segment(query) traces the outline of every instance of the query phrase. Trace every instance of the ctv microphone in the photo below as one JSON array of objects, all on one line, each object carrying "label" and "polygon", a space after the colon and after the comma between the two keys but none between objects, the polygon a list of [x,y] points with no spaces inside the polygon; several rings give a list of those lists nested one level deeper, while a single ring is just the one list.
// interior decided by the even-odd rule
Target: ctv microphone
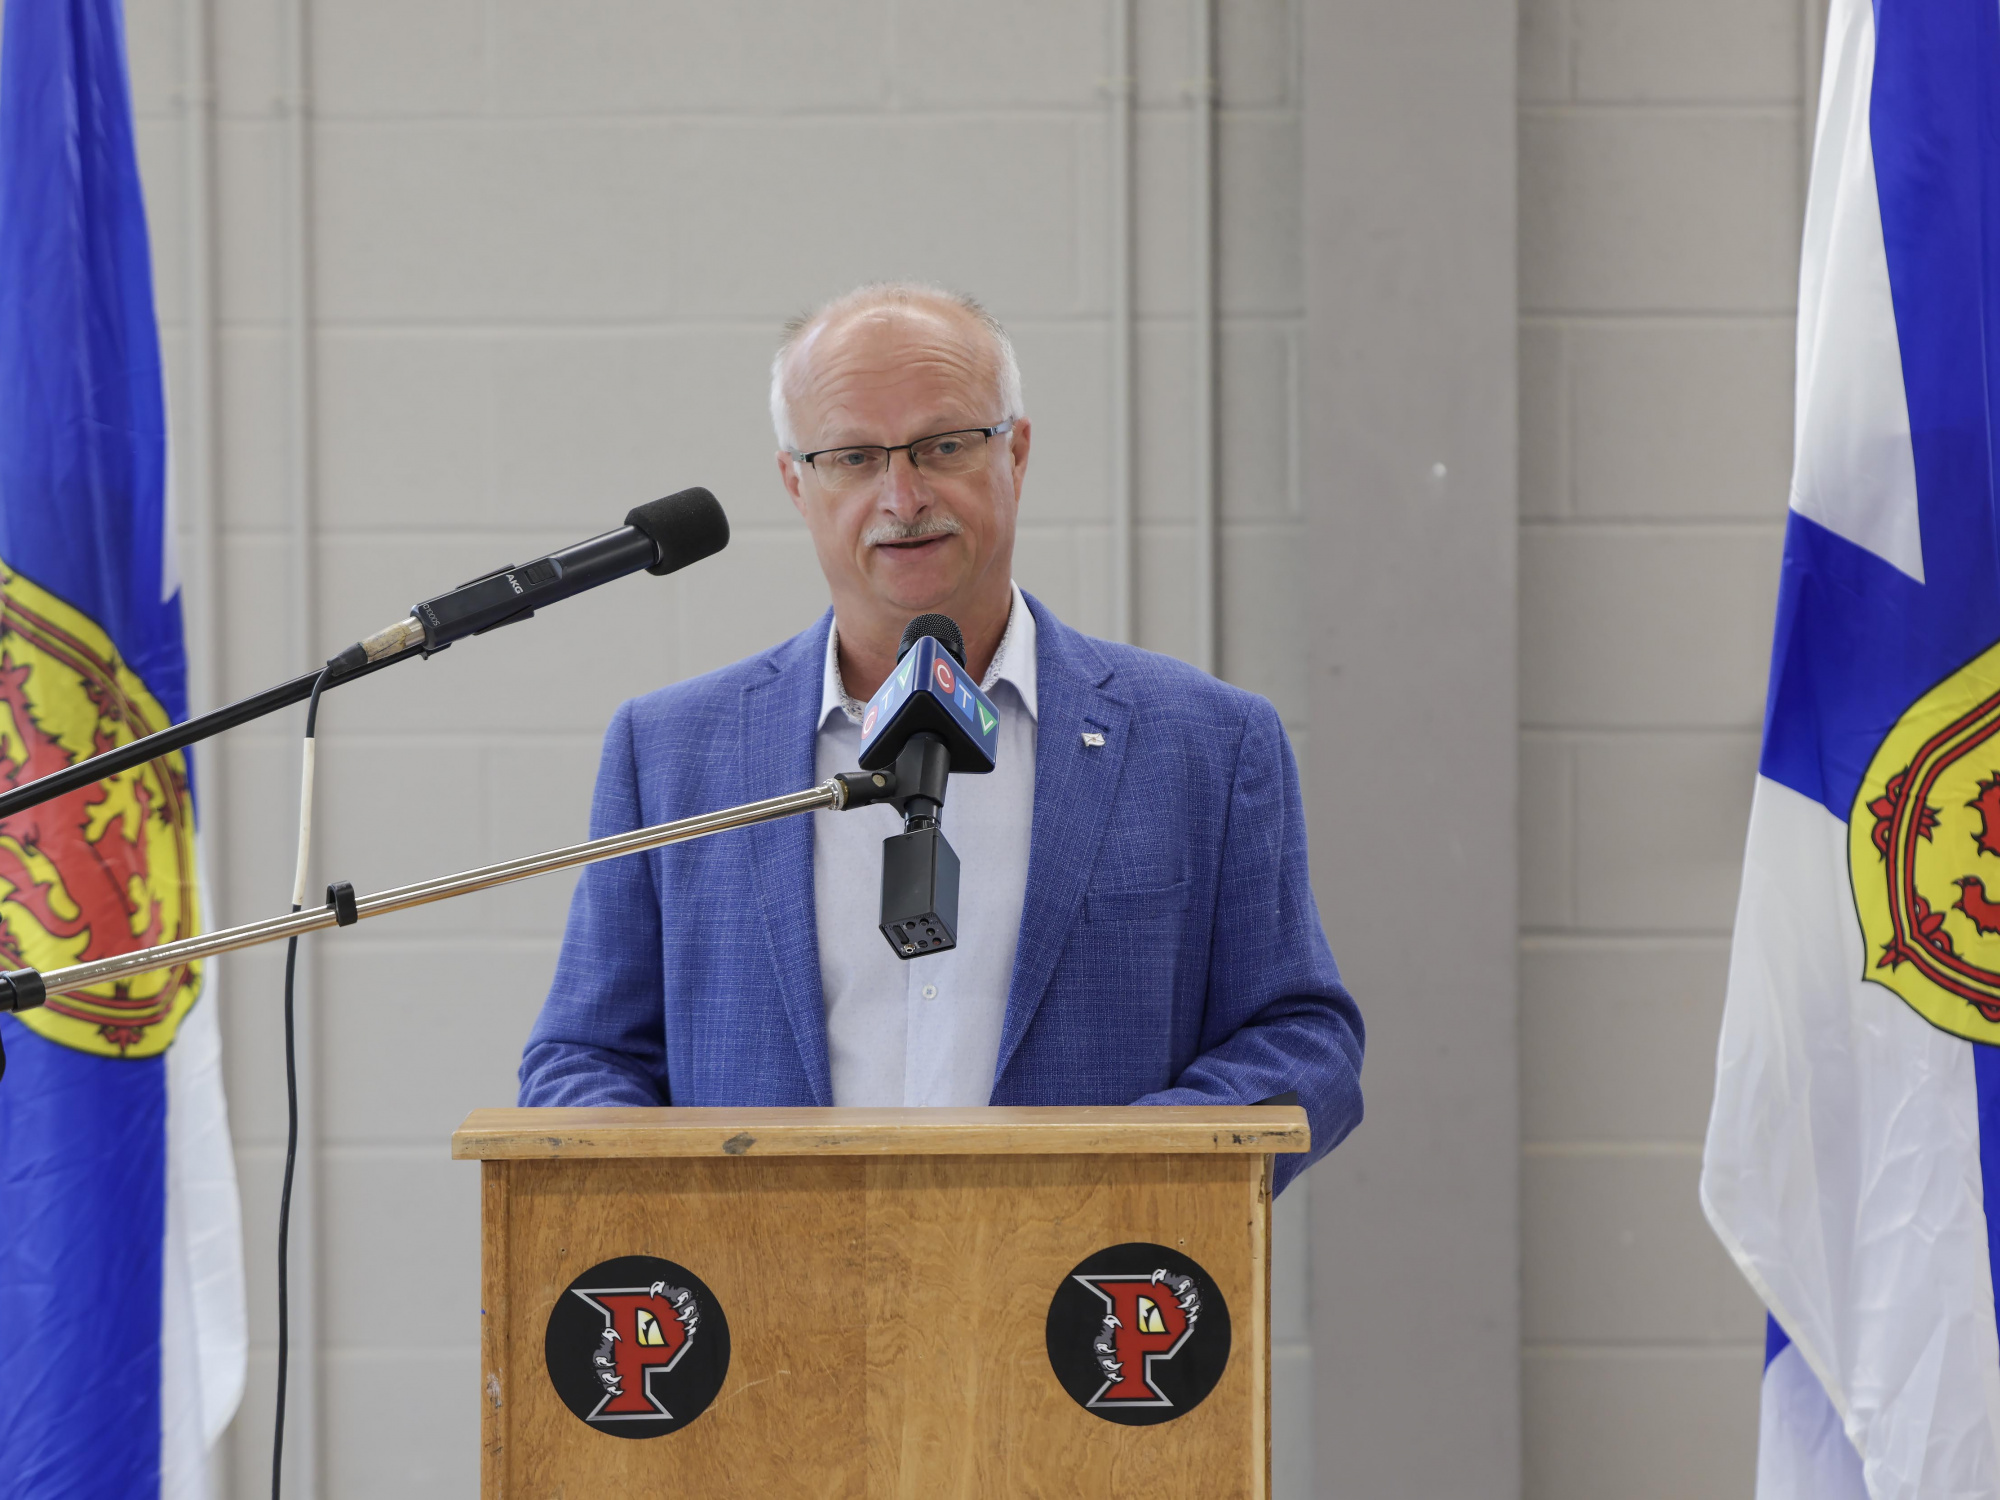
[{"label": "ctv microphone", "polygon": [[897,666],[865,708],[859,772],[839,775],[849,806],[887,800],[905,815],[905,831],[884,841],[880,929],[898,957],[909,959],[955,948],[960,864],[939,826],[949,773],[984,774],[995,768],[999,713],[966,672],[961,631],[948,616],[933,614],[912,619],[902,635]]},{"label": "ctv microphone", "polygon": [[912,736],[925,732],[938,737],[949,753],[949,771],[979,775],[993,770],[997,748],[998,712],[965,671],[962,633],[950,616],[931,614],[914,618],[902,633],[898,664],[865,707],[858,764],[866,771],[894,764]]},{"label": "ctv microphone", "polygon": [[501,568],[415,606],[409,616],[346,649],[330,660],[336,671],[350,670],[420,647],[427,655],[446,648],[454,641],[528,618],[539,608],[643,569],[662,576],[721,551],[729,541],[729,524],[712,492],[696,486],[637,507],[628,513],[623,527],[520,566]]}]

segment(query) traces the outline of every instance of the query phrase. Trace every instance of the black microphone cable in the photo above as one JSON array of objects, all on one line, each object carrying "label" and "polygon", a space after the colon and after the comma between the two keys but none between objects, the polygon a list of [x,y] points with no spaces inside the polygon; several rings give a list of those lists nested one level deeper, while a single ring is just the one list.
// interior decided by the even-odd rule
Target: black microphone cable
[{"label": "black microphone cable", "polygon": [[[289,1223],[299,1132],[295,1012],[295,979],[299,937],[288,939],[284,975],[283,1019],[288,1125],[277,1234],[277,1280],[278,1342],[271,1485],[272,1500],[280,1500],[289,1356],[289,1299],[288,1266]],[[309,699],[304,738],[299,845],[292,912],[303,909],[306,874],[310,845],[316,723],[320,697],[333,671],[331,663],[317,677]]]}]

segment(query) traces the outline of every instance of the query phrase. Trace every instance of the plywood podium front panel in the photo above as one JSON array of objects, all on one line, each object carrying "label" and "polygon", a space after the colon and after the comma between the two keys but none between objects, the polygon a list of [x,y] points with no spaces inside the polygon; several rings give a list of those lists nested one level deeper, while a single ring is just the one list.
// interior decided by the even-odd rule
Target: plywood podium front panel
[{"label": "plywood podium front panel", "polygon": [[[739,1497],[1151,1496],[1266,1497],[1269,1484],[1269,1190],[1271,1153],[1307,1149],[1302,1110],[1265,1108],[886,1110],[497,1110],[476,1112],[454,1138],[454,1155],[483,1160],[482,1491],[491,1500],[540,1500],[589,1495]],[[616,1436],[574,1415],[553,1386],[543,1348],[552,1310],[571,1282],[596,1264],[637,1254],[686,1266],[713,1294],[727,1320],[731,1359],[711,1406],[681,1430],[637,1441]],[[1227,1306],[1231,1350],[1218,1382],[1200,1403],[1153,1425],[1123,1426],[1088,1411],[1056,1379],[1047,1342],[1051,1299],[1086,1256],[1131,1241],[1168,1247],[1197,1262]]]}]

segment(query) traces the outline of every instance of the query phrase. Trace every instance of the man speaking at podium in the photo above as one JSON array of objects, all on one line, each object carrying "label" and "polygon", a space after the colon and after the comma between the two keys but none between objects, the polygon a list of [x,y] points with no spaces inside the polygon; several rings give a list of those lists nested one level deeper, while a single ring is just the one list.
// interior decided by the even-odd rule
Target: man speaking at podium
[{"label": "man speaking at podium", "polygon": [[1001,710],[996,769],[951,778],[943,823],[963,867],[956,948],[904,961],[876,927],[883,839],[900,828],[887,805],[770,823],[589,866],[575,891],[557,974],[520,1066],[522,1105],[911,1106],[1253,1103],[1295,1090],[1311,1119],[1313,1153],[1276,1158],[1279,1186],[1359,1122],[1362,1024],[1330,955],[1311,893],[1298,774],[1272,705],[1171,658],[1080,635],[1011,582],[1011,550],[1032,437],[1013,349],[1002,328],[973,301],[926,286],[861,287],[791,327],[774,364],[771,400],[782,480],[811,535],[833,602],[807,632],[739,663],[623,704],[608,731],[591,817],[593,838],[795,791],[856,766],[862,706],[894,668],[911,617],[942,612],[962,628],[965,667]]}]

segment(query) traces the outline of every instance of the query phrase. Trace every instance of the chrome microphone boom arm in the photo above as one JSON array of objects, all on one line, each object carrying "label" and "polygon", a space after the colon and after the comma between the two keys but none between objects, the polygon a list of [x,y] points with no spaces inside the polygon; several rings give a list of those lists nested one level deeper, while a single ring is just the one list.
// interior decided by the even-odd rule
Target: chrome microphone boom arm
[{"label": "chrome microphone boom arm", "polygon": [[41,972],[26,968],[0,975],[0,1012],[27,1010],[43,1003],[47,996],[78,991],[103,982],[427,904],[540,875],[818,810],[842,810],[885,798],[894,778],[849,772],[807,790],[624,833],[357,898],[343,890],[330,904],[102,959]]}]

